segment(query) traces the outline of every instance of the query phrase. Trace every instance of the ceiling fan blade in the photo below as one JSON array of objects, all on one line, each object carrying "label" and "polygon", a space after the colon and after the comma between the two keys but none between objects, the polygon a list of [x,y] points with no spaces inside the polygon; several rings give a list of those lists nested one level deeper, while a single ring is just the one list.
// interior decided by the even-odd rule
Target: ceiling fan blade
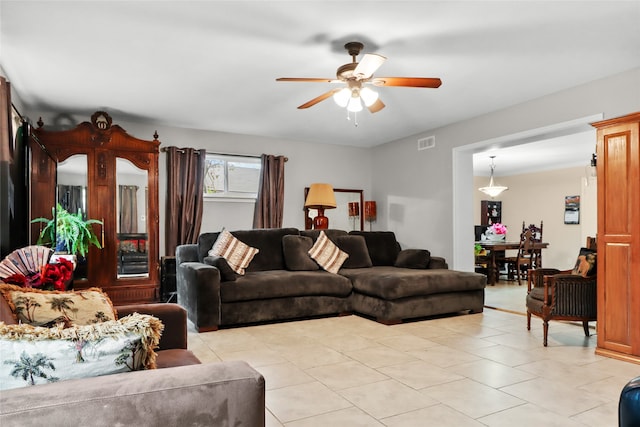
[{"label": "ceiling fan blade", "polygon": [[368,108],[371,113],[375,113],[379,111],[385,107],[385,104],[379,99],[377,99],[372,105],[368,107]]},{"label": "ceiling fan blade", "polygon": [[341,89],[333,89],[299,106],[298,109],[305,109],[315,105],[320,102],[326,99],[331,97],[334,93],[338,92]]},{"label": "ceiling fan blade", "polygon": [[371,77],[378,68],[383,64],[386,59],[384,56],[376,54],[365,54],[354,70],[353,73],[354,76],[362,78],[367,78]]},{"label": "ceiling fan blade", "polygon": [[438,88],[442,83],[439,78],[431,78],[409,77],[377,77],[372,80],[372,84],[379,86],[394,86],[415,87],[434,88]]},{"label": "ceiling fan blade", "polygon": [[302,82],[316,82],[333,83],[340,82],[342,81],[336,79],[322,78],[297,78],[284,77],[280,78],[277,78],[276,81],[281,81]]}]

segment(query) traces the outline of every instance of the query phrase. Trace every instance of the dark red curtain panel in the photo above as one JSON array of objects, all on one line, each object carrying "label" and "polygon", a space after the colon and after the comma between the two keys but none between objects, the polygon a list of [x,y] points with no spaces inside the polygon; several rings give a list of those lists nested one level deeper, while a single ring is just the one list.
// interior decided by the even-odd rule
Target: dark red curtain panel
[{"label": "dark red curtain panel", "polygon": [[165,242],[165,253],[169,256],[173,256],[178,245],[196,242],[200,232],[203,208],[203,195],[204,167],[206,151],[189,148],[168,147],[166,150],[167,154],[167,170],[168,174],[167,183]]},{"label": "dark red curtain panel", "polygon": [[261,161],[262,169],[254,216],[253,228],[282,228],[284,204],[284,166],[287,159],[283,156],[261,154]]}]

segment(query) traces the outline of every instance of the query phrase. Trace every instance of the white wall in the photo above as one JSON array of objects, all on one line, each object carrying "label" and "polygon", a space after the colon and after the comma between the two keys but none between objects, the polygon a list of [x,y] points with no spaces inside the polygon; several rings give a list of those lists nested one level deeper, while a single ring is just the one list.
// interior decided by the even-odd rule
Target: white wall
[{"label": "white wall", "polygon": [[[447,257],[451,267],[469,271],[473,270],[473,253],[467,249],[473,240],[473,178],[471,152],[466,155],[455,155],[452,149],[536,129],[548,129],[557,123],[569,123],[580,118],[601,114],[607,119],[640,110],[640,67],[626,72],[523,103],[515,106],[388,143],[373,149],[373,167],[372,184],[374,198],[379,200],[377,227],[393,229],[402,243],[409,246],[429,248],[433,254]],[[417,139],[432,135],[436,137],[436,148],[417,152]],[[393,220],[390,216],[391,211],[399,212],[402,221]]]},{"label": "white wall", "polygon": [[[479,191],[474,191],[474,224],[480,224],[480,205],[482,200],[498,200],[502,202],[502,223],[508,227],[507,240],[518,241],[523,221],[526,225],[533,224],[539,225],[543,221],[543,238],[550,246],[543,253],[543,265],[547,267],[565,269],[573,268],[579,249],[585,245],[587,236],[595,236],[597,231],[597,208],[595,186],[594,180],[589,187],[585,186],[586,171],[584,167],[571,168],[499,177],[499,183],[510,188],[495,199],[491,199]],[[564,224],[564,197],[575,195],[581,195],[580,224]],[[489,177],[474,177],[474,188],[485,186]]]}]

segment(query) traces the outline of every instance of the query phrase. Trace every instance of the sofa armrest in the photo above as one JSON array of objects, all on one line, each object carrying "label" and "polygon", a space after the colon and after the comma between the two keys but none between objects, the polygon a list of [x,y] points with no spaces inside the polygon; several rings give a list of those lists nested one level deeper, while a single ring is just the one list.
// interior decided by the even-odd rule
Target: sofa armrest
[{"label": "sofa armrest", "polygon": [[102,425],[107,426],[126,425],[173,426],[194,425],[265,426],[265,384],[263,376],[244,361],[231,361],[219,363],[213,363],[140,371],[58,382],[3,391],[0,397],[0,423],[3,427],[28,425],[33,426]]},{"label": "sofa armrest", "polygon": [[448,269],[448,265],[445,258],[443,257],[431,256],[430,261],[428,268],[431,269]]},{"label": "sofa armrest", "polygon": [[186,309],[188,318],[195,326],[199,332],[217,330],[220,323],[221,302],[220,293],[220,272],[216,267],[197,262],[184,262],[177,265],[176,277],[177,295],[178,304]]},{"label": "sofa armrest", "polygon": [[176,265],[185,262],[199,262],[198,251],[198,244],[185,244],[177,246],[176,251]]},{"label": "sofa armrest", "polygon": [[115,307],[118,313],[118,317],[121,318],[135,312],[151,315],[161,320],[164,325],[164,329],[159,344],[158,350],[177,349],[187,349],[187,313],[185,309],[177,304],[165,303],[157,303],[155,304],[139,304],[120,306]]}]

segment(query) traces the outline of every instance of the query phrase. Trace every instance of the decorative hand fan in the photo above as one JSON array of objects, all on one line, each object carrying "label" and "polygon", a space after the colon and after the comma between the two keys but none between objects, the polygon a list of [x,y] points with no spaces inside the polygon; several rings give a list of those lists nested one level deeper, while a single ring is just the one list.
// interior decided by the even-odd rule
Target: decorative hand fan
[{"label": "decorative hand fan", "polygon": [[0,263],[0,280],[11,276],[14,274],[20,274],[24,276],[28,276],[33,273],[39,272],[49,261],[54,251],[50,248],[38,245],[34,245],[15,250],[4,258]]}]

